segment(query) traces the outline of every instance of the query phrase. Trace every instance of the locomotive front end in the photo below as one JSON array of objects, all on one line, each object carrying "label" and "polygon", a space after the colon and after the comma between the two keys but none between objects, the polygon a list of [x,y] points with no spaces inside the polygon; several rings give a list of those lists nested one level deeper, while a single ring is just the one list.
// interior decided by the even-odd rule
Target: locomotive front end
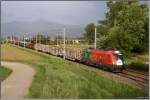
[{"label": "locomotive front end", "polygon": [[122,71],[124,68],[124,61],[123,54],[119,51],[115,51],[113,55],[115,60],[114,64],[113,62],[114,66],[116,66],[116,68]]}]

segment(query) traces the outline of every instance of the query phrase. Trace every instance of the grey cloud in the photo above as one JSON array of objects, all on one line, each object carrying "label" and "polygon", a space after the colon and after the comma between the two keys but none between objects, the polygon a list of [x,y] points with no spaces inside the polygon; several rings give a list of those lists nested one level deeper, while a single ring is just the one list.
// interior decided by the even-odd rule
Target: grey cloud
[{"label": "grey cloud", "polygon": [[106,5],[106,1],[2,1],[2,14],[2,22],[21,21],[32,21],[40,19],[56,22],[64,24],[69,24],[84,25],[91,22],[96,22],[97,20],[104,19],[105,17]]}]

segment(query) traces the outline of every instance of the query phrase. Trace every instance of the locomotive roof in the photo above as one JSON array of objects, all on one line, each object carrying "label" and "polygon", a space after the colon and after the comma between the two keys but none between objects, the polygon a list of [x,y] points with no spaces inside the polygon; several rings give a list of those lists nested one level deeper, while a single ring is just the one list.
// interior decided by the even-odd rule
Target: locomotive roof
[{"label": "locomotive roof", "polygon": [[120,52],[115,50],[104,50],[96,49],[92,49],[93,52],[96,52],[99,53],[97,52],[101,53],[99,52],[110,54],[120,54]]}]

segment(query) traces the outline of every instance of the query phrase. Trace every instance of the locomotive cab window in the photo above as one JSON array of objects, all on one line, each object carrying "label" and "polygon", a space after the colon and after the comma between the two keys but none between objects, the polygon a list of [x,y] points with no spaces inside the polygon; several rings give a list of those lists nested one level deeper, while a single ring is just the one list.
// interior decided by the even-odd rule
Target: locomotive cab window
[{"label": "locomotive cab window", "polygon": [[121,54],[114,54],[115,59],[118,60],[119,60],[119,59],[123,61],[123,55]]}]

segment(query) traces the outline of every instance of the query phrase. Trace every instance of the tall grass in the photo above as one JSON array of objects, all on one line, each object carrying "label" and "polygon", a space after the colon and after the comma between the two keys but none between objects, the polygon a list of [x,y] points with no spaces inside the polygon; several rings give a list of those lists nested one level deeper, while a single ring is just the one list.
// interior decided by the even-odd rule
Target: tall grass
[{"label": "tall grass", "polygon": [[[98,75],[90,70],[88,69],[83,68],[83,66],[79,64],[68,61],[66,61],[60,58],[40,53],[38,53],[32,50],[18,48],[10,45],[2,45],[2,53],[6,52],[2,57],[3,60],[14,61],[18,61],[23,63],[30,64],[36,70],[36,74],[34,77],[32,84],[30,88],[30,92],[28,93],[28,97],[31,98],[134,98],[147,96],[149,94],[142,91],[137,89],[137,88],[129,86],[125,84],[108,79]],[[11,51],[15,52],[14,54],[8,55]],[[30,56],[28,59],[25,57]]]}]

